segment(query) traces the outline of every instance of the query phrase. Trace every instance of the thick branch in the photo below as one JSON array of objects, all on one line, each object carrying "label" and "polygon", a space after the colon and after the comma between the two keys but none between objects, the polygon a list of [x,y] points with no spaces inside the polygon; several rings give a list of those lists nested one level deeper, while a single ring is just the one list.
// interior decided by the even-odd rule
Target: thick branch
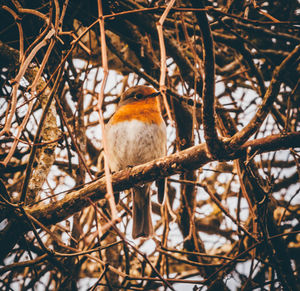
[{"label": "thick branch", "polygon": [[[203,86],[202,92],[203,104],[202,112],[203,118],[203,123],[204,135],[207,145],[209,151],[214,157],[218,157],[222,153],[224,153],[221,140],[219,139],[216,127],[215,112],[215,61],[213,40],[211,30],[208,21],[206,13],[207,12],[201,11],[195,13],[201,33],[202,37],[203,47],[203,63],[204,67]],[[193,0],[191,2],[194,8],[203,8],[201,1]]]},{"label": "thick branch", "polygon": [[[206,148],[206,144],[202,144],[192,147],[172,155],[151,162],[118,172],[112,175],[112,180],[114,191],[122,191],[129,188],[138,183],[142,183],[154,181],[158,177],[166,177],[181,172],[200,168],[209,162],[214,161],[207,155]],[[25,208],[29,214],[33,216],[44,224],[48,225],[53,224],[65,219],[80,210],[89,205],[88,197],[94,201],[105,198],[106,190],[106,184],[105,177],[94,181],[80,189],[67,194],[62,200],[47,205],[41,204],[35,207]],[[281,149],[287,149],[291,147],[300,147],[300,132],[295,132],[283,136],[279,135],[275,135],[247,142],[240,149],[230,156],[225,157],[226,161],[238,158],[245,155],[245,150],[250,150],[250,154],[255,151],[264,152],[273,151]]]}]

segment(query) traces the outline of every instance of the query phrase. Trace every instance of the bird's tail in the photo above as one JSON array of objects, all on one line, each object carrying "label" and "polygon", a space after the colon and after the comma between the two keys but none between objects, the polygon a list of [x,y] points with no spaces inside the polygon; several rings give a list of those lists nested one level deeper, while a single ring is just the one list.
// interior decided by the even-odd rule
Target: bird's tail
[{"label": "bird's tail", "polygon": [[132,191],[133,195],[133,227],[132,234],[133,238],[144,237],[148,237],[153,235],[152,214],[151,206],[150,191],[150,184],[141,186],[135,186]]},{"label": "bird's tail", "polygon": [[165,179],[160,179],[156,181],[156,185],[158,190],[158,202],[161,204],[163,204],[164,200],[166,185],[166,179],[164,178]]}]

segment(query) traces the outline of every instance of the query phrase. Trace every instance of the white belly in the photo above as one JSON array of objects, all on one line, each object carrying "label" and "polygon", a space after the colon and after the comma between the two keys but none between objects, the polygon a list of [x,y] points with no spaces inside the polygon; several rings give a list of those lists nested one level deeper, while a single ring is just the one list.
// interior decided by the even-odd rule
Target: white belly
[{"label": "white belly", "polygon": [[108,154],[111,170],[116,171],[123,169],[129,166],[133,166],[147,162],[166,155],[166,127],[163,121],[159,126],[155,124],[146,124],[137,120],[130,120],[132,121],[127,121],[116,124],[106,124],[106,135],[108,146]]}]

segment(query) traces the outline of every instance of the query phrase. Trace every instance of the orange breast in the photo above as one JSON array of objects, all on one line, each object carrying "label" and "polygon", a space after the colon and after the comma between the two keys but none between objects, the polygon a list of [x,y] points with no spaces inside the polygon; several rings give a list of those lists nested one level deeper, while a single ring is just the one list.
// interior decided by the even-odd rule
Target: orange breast
[{"label": "orange breast", "polygon": [[128,104],[124,105],[119,108],[111,119],[109,124],[115,124],[124,121],[129,121],[135,119],[146,123],[153,124],[153,123],[157,124],[161,124],[163,121],[160,112],[157,98],[149,98],[144,100],[138,100]]}]

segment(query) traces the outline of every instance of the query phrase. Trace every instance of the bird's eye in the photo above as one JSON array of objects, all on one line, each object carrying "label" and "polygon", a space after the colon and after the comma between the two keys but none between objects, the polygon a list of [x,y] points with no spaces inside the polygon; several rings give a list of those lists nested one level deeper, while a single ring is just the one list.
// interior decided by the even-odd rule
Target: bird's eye
[{"label": "bird's eye", "polygon": [[141,99],[143,96],[143,94],[139,93],[135,95],[135,99]]}]

